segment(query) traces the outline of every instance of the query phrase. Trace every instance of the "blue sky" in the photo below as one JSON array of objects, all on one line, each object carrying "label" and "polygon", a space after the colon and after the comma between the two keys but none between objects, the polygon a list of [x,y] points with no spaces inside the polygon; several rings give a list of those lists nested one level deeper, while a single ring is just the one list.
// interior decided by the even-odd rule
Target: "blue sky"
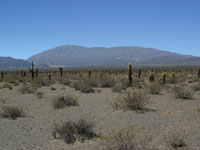
[{"label": "blue sky", "polygon": [[57,46],[64,45],[79,45],[92,47],[95,46],[103,46],[107,47],[118,46],[137,46],[150,47],[185,54],[200,56],[200,0],[0,0],[0,56],[11,56],[17,58],[23,58],[25,59],[32,55]]}]

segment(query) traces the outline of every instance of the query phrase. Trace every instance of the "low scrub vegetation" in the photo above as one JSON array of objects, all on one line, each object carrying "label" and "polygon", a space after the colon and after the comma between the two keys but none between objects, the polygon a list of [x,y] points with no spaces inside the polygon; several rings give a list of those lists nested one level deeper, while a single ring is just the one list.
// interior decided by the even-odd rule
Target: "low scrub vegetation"
[{"label": "low scrub vegetation", "polygon": [[19,89],[19,91],[23,94],[31,94],[35,92],[30,86],[25,86]]},{"label": "low scrub vegetation", "polygon": [[150,146],[152,141],[152,138],[150,137],[152,136],[141,139],[140,139],[136,136],[132,130],[128,129],[122,129],[117,133],[113,135],[105,137],[102,140],[98,146],[97,150],[98,149],[103,150],[159,150],[153,146]]},{"label": "low scrub vegetation", "polygon": [[65,143],[69,144],[73,144],[76,140],[83,141],[87,139],[90,139],[98,136],[93,131],[94,124],[83,119],[81,119],[76,122],[68,121],[63,123],[57,124],[56,123],[53,130],[53,134],[54,138],[59,139],[61,139],[65,141]]},{"label": "low scrub vegetation", "polygon": [[174,89],[174,95],[176,99],[182,99],[186,100],[189,99],[193,99],[193,95],[192,91],[189,90],[179,86],[175,86]]},{"label": "low scrub vegetation", "polygon": [[74,106],[78,106],[79,105],[75,98],[69,95],[67,96],[61,96],[57,98],[53,101],[53,105],[54,109],[58,109],[63,108],[67,106],[67,107]]},{"label": "low scrub vegetation", "polygon": [[10,106],[5,106],[1,108],[0,114],[2,118],[9,118],[14,120],[20,117],[24,117],[24,113],[22,109],[16,107]]},{"label": "low scrub vegetation", "polygon": [[146,88],[148,88],[148,92],[151,94],[160,94],[161,88],[161,87],[160,83],[150,83],[148,87]]},{"label": "low scrub vegetation", "polygon": [[146,93],[142,90],[136,90],[132,91],[127,91],[121,95],[121,97],[114,101],[112,104],[113,105],[115,109],[131,110],[140,111],[144,111],[146,106],[148,103],[149,98]]},{"label": "low scrub vegetation", "polygon": [[166,136],[166,140],[167,146],[171,149],[177,149],[175,150],[187,147],[187,145],[185,139],[185,134],[184,132],[181,134],[176,131],[172,132],[174,133],[168,133],[170,134]]}]

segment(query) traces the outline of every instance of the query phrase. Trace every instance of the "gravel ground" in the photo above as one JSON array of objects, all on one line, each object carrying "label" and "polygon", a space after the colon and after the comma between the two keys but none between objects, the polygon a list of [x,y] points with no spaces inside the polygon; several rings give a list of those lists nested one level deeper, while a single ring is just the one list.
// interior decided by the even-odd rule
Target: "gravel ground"
[{"label": "gravel ground", "polygon": [[[144,113],[139,113],[132,111],[113,110],[113,108],[110,103],[114,99],[118,97],[120,93],[113,93],[111,88],[98,88],[101,92],[85,94],[75,90],[67,86],[64,86],[64,90],[62,85],[55,84],[51,86],[56,88],[55,92],[49,87],[43,87],[38,89],[38,91],[45,92],[43,98],[39,98],[34,94],[23,94],[18,91],[22,85],[18,86],[13,86],[13,90],[6,89],[4,88],[0,89],[0,107],[3,107],[4,105],[21,107],[25,111],[26,117],[13,120],[0,118],[0,150],[72,150],[95,150],[100,139],[98,138],[82,142],[77,142],[73,145],[69,145],[60,140],[54,139],[52,132],[54,123],[62,121],[73,120],[77,120],[83,117],[87,120],[94,122],[95,125],[94,130],[97,134],[104,136],[111,134],[123,128],[134,126],[135,128],[135,132],[138,136],[143,137],[150,135],[154,138],[152,144],[162,150],[166,150],[168,146],[165,140],[170,137],[172,133],[185,134],[185,140],[188,146],[186,149],[191,150],[189,149],[200,150],[200,114],[197,110],[200,106],[200,92],[195,92],[194,96],[196,100],[187,100],[175,99],[172,93],[163,91],[160,95],[150,95],[150,103],[146,106],[151,110]],[[73,107],[54,110],[52,106],[52,100],[57,97],[63,95],[69,95],[75,96],[80,106]]]}]

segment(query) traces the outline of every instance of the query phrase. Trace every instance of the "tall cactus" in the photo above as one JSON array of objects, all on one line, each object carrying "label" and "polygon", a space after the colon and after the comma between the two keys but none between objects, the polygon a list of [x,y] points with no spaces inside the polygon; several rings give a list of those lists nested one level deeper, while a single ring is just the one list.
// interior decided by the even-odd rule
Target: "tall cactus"
[{"label": "tall cactus", "polygon": [[38,75],[38,68],[35,69],[36,75],[35,75],[37,79]]},{"label": "tall cactus", "polygon": [[34,64],[32,60],[32,70],[29,66],[29,71],[31,72],[32,76],[32,80],[34,80],[34,74],[35,76],[34,68]]},{"label": "tall cactus", "polygon": [[138,78],[142,77],[141,76],[141,72],[142,73],[140,68],[139,67],[138,74]]},{"label": "tall cactus", "polygon": [[174,82],[176,75],[176,73],[174,72],[172,72],[172,79]]},{"label": "tall cactus", "polygon": [[51,75],[52,74],[48,73],[48,79],[51,80]]},{"label": "tall cactus", "polygon": [[166,81],[166,73],[164,72],[162,76],[162,82],[165,83]]},{"label": "tall cactus", "polygon": [[91,71],[90,69],[88,73],[89,77],[91,77]]},{"label": "tall cactus", "polygon": [[1,71],[1,78],[2,80],[4,76],[4,72],[2,71]]},{"label": "tall cactus", "polygon": [[132,82],[132,66],[129,62],[128,67],[128,74],[129,86]]},{"label": "tall cactus", "polygon": [[198,71],[198,78],[200,78],[200,68]]},{"label": "tall cactus", "polygon": [[63,71],[62,67],[58,68],[60,69],[60,77],[64,76],[63,75]]},{"label": "tall cactus", "polygon": [[151,72],[149,76],[149,81],[151,82],[155,80],[155,78],[153,72]]}]

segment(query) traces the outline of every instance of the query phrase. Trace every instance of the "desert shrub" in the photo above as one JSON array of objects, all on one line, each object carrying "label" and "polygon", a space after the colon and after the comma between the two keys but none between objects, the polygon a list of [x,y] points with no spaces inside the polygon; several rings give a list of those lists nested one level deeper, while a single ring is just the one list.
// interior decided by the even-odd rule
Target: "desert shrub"
[{"label": "desert shrub", "polygon": [[94,80],[89,80],[89,83],[91,87],[98,87],[99,85],[98,81]]},{"label": "desert shrub", "polygon": [[173,84],[177,84],[178,82],[179,81],[175,78],[176,79],[170,78],[168,79],[167,79],[166,83]]},{"label": "desert shrub", "polygon": [[56,90],[56,88],[52,87],[51,86],[51,90]]},{"label": "desert shrub", "polygon": [[131,84],[131,87],[134,87],[140,89],[142,88],[141,82],[143,82],[141,80],[136,78],[136,79],[133,80]]},{"label": "desert shrub", "polygon": [[59,79],[58,81],[60,84],[67,85],[67,86],[71,84],[71,81],[66,79]]},{"label": "desert shrub", "polygon": [[17,86],[19,86],[19,84],[20,83],[16,82],[12,85]]},{"label": "desert shrub", "polygon": [[35,87],[49,86],[55,83],[55,81],[54,80],[50,80],[45,78],[38,78],[32,81],[31,82],[32,86]]},{"label": "desert shrub", "polygon": [[177,133],[179,132],[174,131],[173,133],[168,133],[170,134],[166,136],[166,142],[169,148],[175,149],[184,148],[182,147],[187,147],[187,145],[185,141],[185,135],[184,131],[182,134]]},{"label": "desert shrub", "polygon": [[85,81],[81,81],[83,80],[79,81],[74,81],[70,86],[73,88],[75,88],[75,90],[79,90],[83,93],[94,93],[95,91],[91,86],[89,82]]},{"label": "desert shrub", "polygon": [[183,87],[175,86],[174,89],[174,94],[175,98],[180,99],[185,99],[183,100],[189,99],[193,99],[193,95],[191,91],[184,88]]},{"label": "desert shrub", "polygon": [[68,106],[66,107],[74,106],[78,106],[78,103],[75,98],[69,95],[68,96],[64,96],[66,97],[62,96],[59,97],[53,101],[53,105],[54,109],[58,109]]},{"label": "desert shrub", "polygon": [[128,88],[129,82],[127,81],[122,80],[120,83],[116,84],[114,84],[116,85],[112,87],[112,91],[115,92],[121,92],[122,90],[126,90]]},{"label": "desert shrub", "polygon": [[23,94],[31,94],[35,92],[32,88],[28,86],[25,86],[19,89],[19,91]]},{"label": "desert shrub", "polygon": [[132,130],[128,129],[122,129],[117,133],[113,135],[109,135],[109,136],[103,138],[102,140],[98,145],[97,149],[106,150],[159,150],[153,146],[150,146],[152,141],[152,138],[150,137],[152,136],[141,139],[136,136],[133,132]]},{"label": "desert shrub", "polygon": [[14,120],[20,117],[24,117],[24,113],[22,109],[15,107],[9,106],[6,106],[2,107],[2,108],[0,112],[1,117],[5,118],[9,118]]},{"label": "desert shrub", "polygon": [[73,81],[70,85],[70,87],[74,88],[76,90],[81,90],[82,84],[80,81]]},{"label": "desert shrub", "polygon": [[14,89],[13,88],[10,84],[6,83],[3,85],[3,88],[8,88],[10,90]]},{"label": "desert shrub", "polygon": [[132,91],[127,91],[120,96],[122,97],[120,97],[113,102],[112,104],[115,109],[119,109],[130,110],[142,111],[144,110],[146,105],[148,104],[148,100],[149,98],[146,93],[142,90],[136,90]]},{"label": "desert shrub", "polygon": [[82,87],[81,90],[82,93],[94,93],[95,91],[93,88],[85,86],[86,87]]},{"label": "desert shrub", "polygon": [[150,83],[148,87],[148,90],[150,94],[160,94],[161,88],[161,87],[160,83]]},{"label": "desert shrub", "polygon": [[107,87],[111,87],[115,86],[116,82],[115,80],[107,78],[103,78],[100,82],[102,83],[100,83],[102,88],[103,87],[106,88]]},{"label": "desert shrub", "polygon": [[76,122],[69,121],[59,124],[55,124],[53,131],[53,134],[54,138],[58,139],[62,139],[66,142],[64,143],[70,144],[74,143],[77,140],[84,141],[84,140],[93,138],[97,136],[94,132],[93,130],[94,124],[90,122],[85,121],[84,119],[81,119]]},{"label": "desert shrub", "polygon": [[44,95],[44,93],[42,92],[37,92],[36,95],[38,98],[42,98]]},{"label": "desert shrub", "polygon": [[200,91],[200,82],[197,83],[192,87],[194,91]]}]

